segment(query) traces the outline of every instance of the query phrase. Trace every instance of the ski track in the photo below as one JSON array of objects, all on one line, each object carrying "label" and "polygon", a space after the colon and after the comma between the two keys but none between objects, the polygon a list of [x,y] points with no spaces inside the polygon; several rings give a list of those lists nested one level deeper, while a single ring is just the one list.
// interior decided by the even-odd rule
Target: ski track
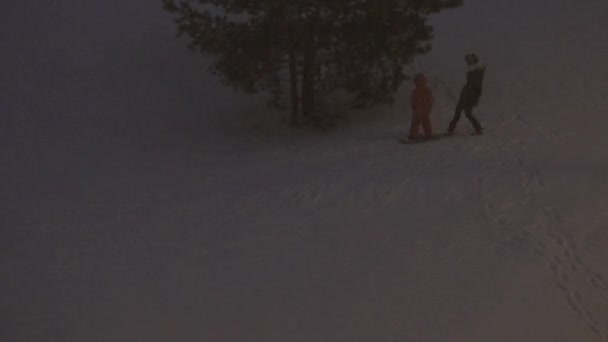
[{"label": "ski track", "polygon": [[[417,202],[424,193],[424,185],[417,185],[412,182],[423,173],[425,169],[437,163],[439,158],[429,158],[423,162],[417,162],[416,172],[407,174],[398,166],[391,169],[390,165],[398,162],[407,164],[407,159],[413,162],[413,157],[407,158],[409,152],[397,143],[394,151],[378,157],[363,156],[367,163],[363,166],[364,171],[355,170],[348,172],[347,167],[329,167],[325,174],[287,187],[279,191],[279,197],[273,197],[270,192],[259,193],[259,196],[249,197],[231,202],[238,208],[239,216],[259,215],[265,213],[276,216],[277,212],[288,209],[297,210],[299,217],[298,222],[291,222],[292,229],[277,231],[238,243],[232,243],[224,248],[214,249],[214,254],[226,249],[231,250],[254,244],[261,240],[284,243],[298,239],[302,234],[309,233],[316,228],[309,223],[322,221],[324,217],[331,217],[336,210],[348,211],[356,208],[366,215],[371,215],[375,210],[397,203],[405,204]],[[222,213],[216,212],[211,218],[212,226],[226,226],[229,222]],[[312,163],[327,163],[335,157],[331,152],[317,157]],[[339,164],[340,160],[331,162]]]},{"label": "ski track", "polygon": [[[553,278],[554,284],[561,294],[565,303],[573,313],[593,335],[605,342],[608,335],[608,283],[602,274],[588,266],[579,252],[575,237],[565,231],[562,222],[561,216],[550,203],[545,194],[546,186],[539,168],[525,159],[527,144],[523,141],[517,141],[513,146],[516,150],[516,161],[520,169],[519,175],[521,187],[525,196],[525,206],[533,206],[540,220],[525,227],[519,227],[516,233],[509,238],[513,241],[525,242],[534,253],[543,260]],[[517,129],[531,131],[531,136],[539,136],[538,132],[544,133],[540,135],[546,141],[554,142],[560,138],[554,131],[546,130],[533,125],[528,121],[516,114],[511,122],[517,125]],[[500,224],[504,226],[504,220],[499,220]],[[584,291],[585,285],[592,286]],[[600,302],[604,305],[597,306]]]},{"label": "ski track", "polygon": [[[482,155],[488,159],[491,154],[495,155],[494,159],[481,165],[478,172],[473,179],[472,187],[475,199],[481,204],[479,214],[481,220],[494,221],[506,236],[507,241],[525,244],[546,265],[555,287],[561,295],[565,304],[590,333],[603,342],[608,340],[608,282],[602,274],[588,266],[579,250],[576,238],[565,231],[561,216],[551,204],[545,193],[546,185],[541,172],[538,167],[526,159],[527,151],[530,144],[555,144],[571,136],[572,133],[559,134],[553,130],[534,123],[519,114],[524,101],[522,98],[515,107],[512,114],[498,113],[498,121],[492,131],[495,135],[490,144],[481,143],[473,146],[468,144],[459,146],[461,150],[465,148],[475,154]],[[524,196],[520,210],[525,213],[526,207],[533,207],[535,212],[532,217],[539,217],[538,222],[534,222],[515,228],[508,221],[508,214],[502,211],[514,209],[509,206],[498,207],[492,202],[497,199],[487,195],[495,186],[489,176],[488,166],[492,163],[498,163],[499,160],[508,160],[519,168],[519,186]],[[445,81],[438,77],[433,77],[435,88],[455,104],[456,98]],[[591,216],[603,218],[604,205],[600,202]],[[515,138],[509,138],[503,131],[523,132],[527,134],[514,134]],[[491,108],[501,108],[495,104]],[[450,108],[445,105],[441,108]],[[512,97],[517,100],[517,96]]]}]

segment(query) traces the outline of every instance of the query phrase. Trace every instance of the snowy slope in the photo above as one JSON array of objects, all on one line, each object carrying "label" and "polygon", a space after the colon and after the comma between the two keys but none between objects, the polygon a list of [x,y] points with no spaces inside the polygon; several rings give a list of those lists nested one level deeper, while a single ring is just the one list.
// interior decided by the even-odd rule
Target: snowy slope
[{"label": "snowy slope", "polygon": [[[434,51],[414,66],[430,75],[437,102],[433,117],[437,130],[445,129],[465,74],[462,55],[475,49],[488,65],[485,93],[477,112],[488,133],[481,137],[458,136],[429,144],[399,145],[395,140],[406,129],[409,84],[394,107],[376,109],[383,120],[369,125],[351,125],[329,136],[253,129],[251,123],[266,111],[263,100],[236,95],[205,74],[205,60],[186,51],[184,42],[176,40],[170,16],[148,1],[60,2],[25,1],[12,4],[2,14],[0,69],[3,76],[0,172],[0,280],[1,341],[605,341],[608,335],[608,215],[606,133],[608,42],[603,38],[607,28],[608,5],[598,1],[554,1],[552,13],[544,12],[545,3],[538,0],[477,0],[433,19],[437,31]],[[468,122],[463,120],[458,131],[468,132]]]}]

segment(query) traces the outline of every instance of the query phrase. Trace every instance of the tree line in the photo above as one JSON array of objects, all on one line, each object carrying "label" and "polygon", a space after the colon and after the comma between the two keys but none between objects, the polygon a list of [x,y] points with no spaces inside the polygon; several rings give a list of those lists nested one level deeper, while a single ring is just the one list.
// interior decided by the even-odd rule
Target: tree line
[{"label": "tree line", "polygon": [[291,124],[298,124],[320,112],[324,100],[339,90],[350,94],[354,106],[365,107],[392,102],[397,89],[408,76],[405,67],[413,62],[414,56],[430,52],[433,29],[427,22],[429,15],[462,5],[462,0],[178,0],[163,0],[164,9],[174,15],[179,35],[188,35],[190,48],[213,56],[212,70],[228,84],[244,92],[265,92],[270,94],[272,105],[289,109]]}]

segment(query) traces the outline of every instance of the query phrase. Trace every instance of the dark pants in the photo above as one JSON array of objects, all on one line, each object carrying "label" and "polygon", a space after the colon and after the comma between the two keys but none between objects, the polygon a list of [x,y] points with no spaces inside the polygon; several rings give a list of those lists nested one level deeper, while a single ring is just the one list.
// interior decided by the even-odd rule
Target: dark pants
[{"label": "dark pants", "polygon": [[473,126],[476,132],[481,132],[482,128],[480,124],[477,119],[473,115],[473,106],[467,105],[462,104],[463,101],[459,101],[459,102],[456,108],[454,116],[452,120],[449,125],[448,131],[451,132],[455,129],[457,124],[460,119],[462,111],[464,110],[466,116]]}]

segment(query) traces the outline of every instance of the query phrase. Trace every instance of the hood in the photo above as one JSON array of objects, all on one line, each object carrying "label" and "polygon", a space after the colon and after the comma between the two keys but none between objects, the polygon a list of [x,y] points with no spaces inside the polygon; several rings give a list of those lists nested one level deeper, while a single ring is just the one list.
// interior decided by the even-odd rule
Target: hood
[{"label": "hood", "polygon": [[468,71],[472,71],[481,70],[486,68],[486,65],[480,61],[478,63],[469,65],[468,67]]},{"label": "hood", "polygon": [[472,71],[479,70],[485,68],[485,64],[482,63],[478,55],[474,53],[469,53],[465,55],[465,60],[468,66],[468,71]]},{"label": "hood", "polygon": [[426,76],[423,74],[416,74],[414,77],[414,82],[418,87],[422,87],[426,86],[427,82]]}]

